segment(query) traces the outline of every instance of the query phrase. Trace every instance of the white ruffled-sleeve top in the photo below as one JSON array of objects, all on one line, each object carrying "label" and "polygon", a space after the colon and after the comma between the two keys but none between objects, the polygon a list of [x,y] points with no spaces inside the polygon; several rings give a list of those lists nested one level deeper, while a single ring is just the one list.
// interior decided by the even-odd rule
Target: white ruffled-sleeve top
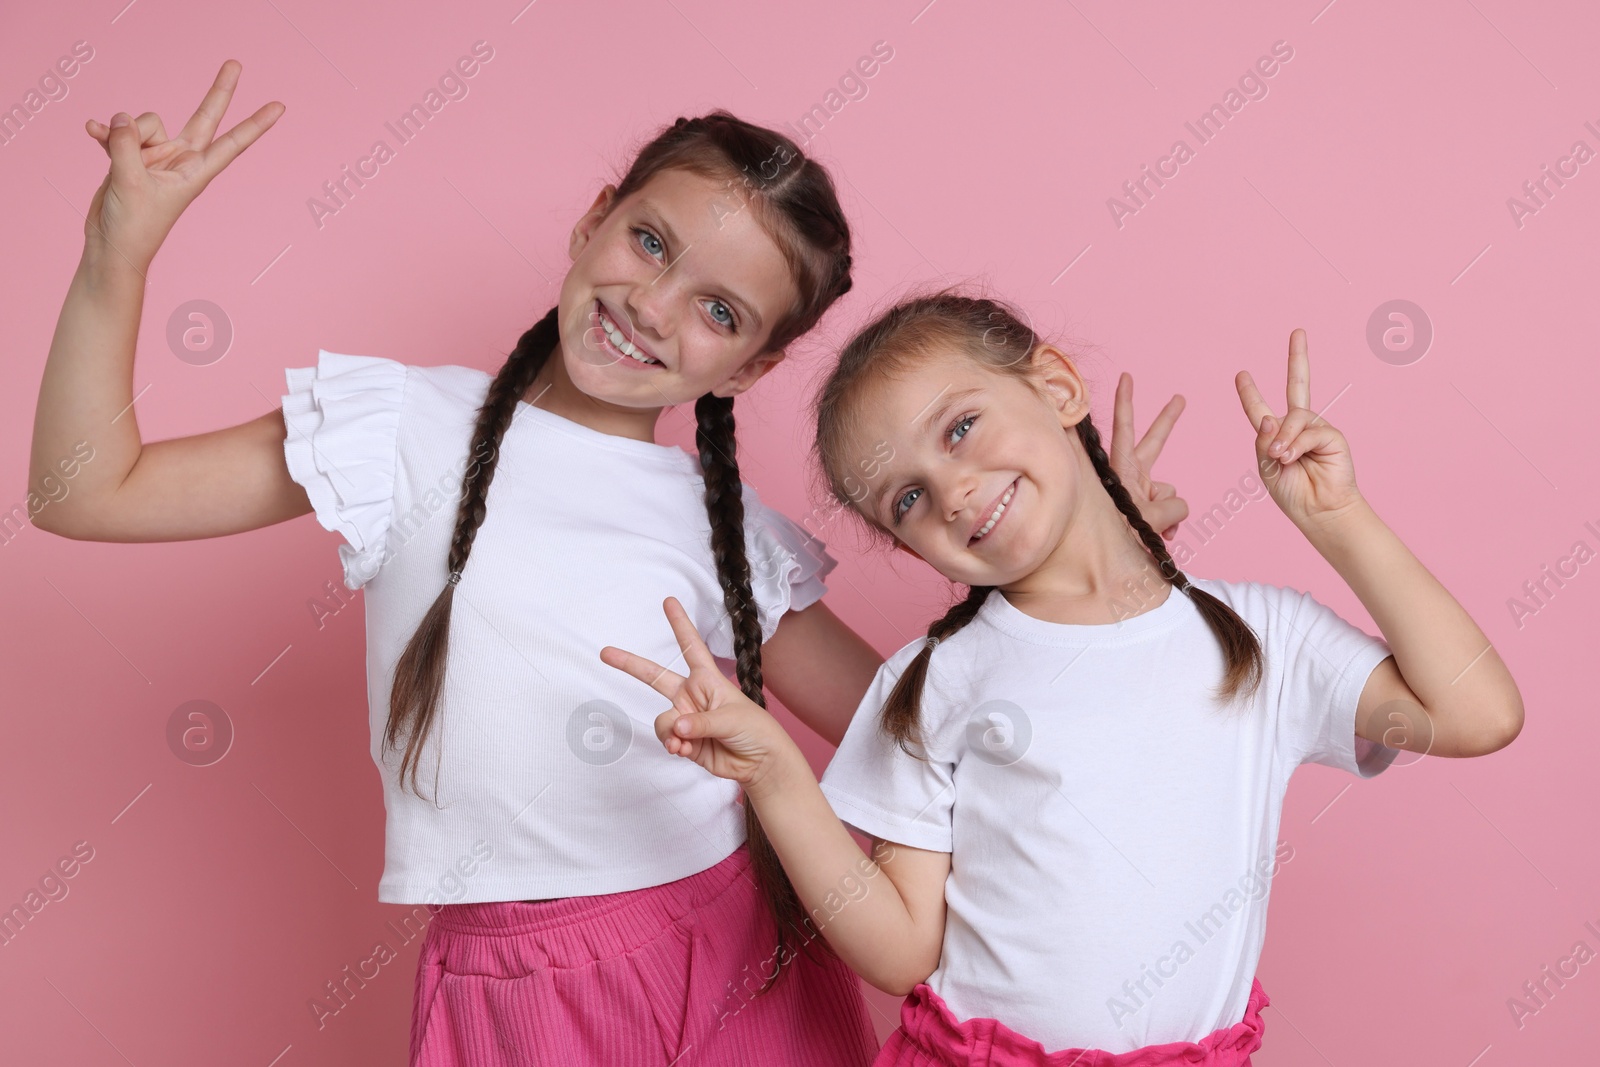
[{"label": "white ruffled-sleeve top", "polygon": [[[492,375],[466,366],[423,366],[322,350],[315,367],[287,369],[285,456],[290,474],[306,490],[320,523],[346,540],[339,547],[347,588],[365,590],[370,751],[382,775],[386,810],[385,864],[378,900],[397,903],[477,902],[593,895],[660,885],[712,867],[745,840],[737,787],[664,750],[652,728],[667,699],[598,658],[605,644],[623,648],[686,673],[661,602],[669,595],[679,600],[716,656],[732,656],[732,632],[713,558],[698,460],[683,449],[607,434],[522,402],[505,434],[485,511],[453,600],[444,688],[417,772],[420,797],[397,779],[403,750],[383,746],[395,666],[421,619],[447,582],[447,563],[474,427]],[[771,509],[745,484],[745,541],[762,640],[770,639],[784,613],[820,599],[835,560],[795,523]]]}]

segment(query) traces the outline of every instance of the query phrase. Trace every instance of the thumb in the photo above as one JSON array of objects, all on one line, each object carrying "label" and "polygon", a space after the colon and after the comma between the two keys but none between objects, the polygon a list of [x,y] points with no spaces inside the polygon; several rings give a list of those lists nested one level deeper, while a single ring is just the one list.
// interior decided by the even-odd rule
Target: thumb
[{"label": "thumb", "polygon": [[743,733],[749,725],[748,716],[735,706],[714,708],[708,711],[694,711],[681,714],[669,720],[666,725],[672,735],[684,740],[709,738],[725,740]]},{"label": "thumb", "polygon": [[142,177],[145,171],[141,153],[142,139],[138,128],[126,113],[120,111],[112,120],[108,137],[108,150],[111,160],[112,179],[125,182],[134,181]]}]

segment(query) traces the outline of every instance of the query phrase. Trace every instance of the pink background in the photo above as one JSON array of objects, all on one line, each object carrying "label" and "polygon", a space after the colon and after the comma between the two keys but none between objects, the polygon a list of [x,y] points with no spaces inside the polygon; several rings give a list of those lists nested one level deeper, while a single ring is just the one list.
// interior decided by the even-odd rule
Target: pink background
[{"label": "pink background", "polygon": [[[491,369],[554,298],[570,225],[659,123],[719,106],[768,125],[800,120],[878,40],[894,55],[806,146],[834,172],[857,239],[856,287],[815,336],[740,404],[745,478],[796,519],[811,510],[802,404],[833,346],[871,310],[916,282],[975,279],[1023,305],[1045,335],[1080,341],[1103,427],[1118,372],[1134,372],[1141,429],[1174,391],[1190,403],[1157,469],[1201,513],[1220,503],[1254,462],[1232,375],[1248,368],[1280,410],[1287,334],[1302,325],[1311,337],[1313,403],[1351,438],[1363,492],[1487,632],[1523,688],[1528,724],[1514,745],[1484,760],[1424,759],[1365,783],[1314,765],[1295,777],[1280,832],[1296,855],[1278,874],[1260,977],[1272,1000],[1260,1065],[1560,1062],[1595,1046],[1600,964],[1588,964],[1519,1028],[1506,1002],[1600,927],[1594,662],[1600,563],[1588,563],[1520,626],[1507,602],[1581,540],[1600,550],[1600,495],[1592,437],[1597,347],[1578,315],[1594,302],[1600,163],[1590,162],[1519,228],[1506,202],[1600,125],[1594,15],[1577,3],[1215,4],[815,2],[771,7],[702,0],[631,4],[325,4],[113,3],[15,6],[0,44],[0,106],[15,104],[81,39],[95,54],[0,152],[6,230],[0,277],[8,311],[1,506],[23,501],[36,386],[81,241],[81,215],[108,166],[82,121],[155,109],[175,133],[228,57],[245,67],[225,128],[273,98],[288,111],[181,219],[151,271],[134,388],[147,441],[251,420],[278,404],[285,367],[313,364],[318,348]],[[383,830],[380,785],[367,753],[362,608],[352,603],[318,628],[309,605],[338,574],[336,538],[308,518],[240,536],[184,544],[77,544],[25,527],[0,548],[7,719],[0,905],[9,908],[81,840],[95,856],[0,954],[0,1025],[8,1063],[293,1065],[404,1062],[416,941],[319,1031],[307,1003],[406,911],[376,902]],[[1210,543],[1185,526],[1193,574],[1304,587],[1371,632],[1371,617],[1265,498],[1232,515]],[[827,602],[886,654],[913,638],[946,600],[930,570],[868,551],[843,521],[821,530],[840,563]],[[306,204],[479,39],[495,57],[341,212],[316,225]],[[165,725],[177,705],[198,698],[223,706],[237,733],[223,761],[194,768],[168,750]],[[205,367],[178,360],[166,345],[167,318],[191,298],[220,304],[237,332],[227,356]],[[1436,333],[1426,357],[1402,366],[1379,360],[1365,338],[1373,309],[1399,297],[1422,306]],[[1184,130],[1281,39],[1294,54],[1210,144]],[[1119,229],[1106,203],[1181,137],[1196,155]],[[669,411],[663,433],[688,444],[685,418]]]}]

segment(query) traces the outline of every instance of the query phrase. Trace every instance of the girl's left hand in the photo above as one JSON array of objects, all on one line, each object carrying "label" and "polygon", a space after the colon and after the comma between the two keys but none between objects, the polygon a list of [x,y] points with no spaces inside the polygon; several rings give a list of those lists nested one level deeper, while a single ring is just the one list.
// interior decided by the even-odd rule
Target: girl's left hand
[{"label": "girl's left hand", "polygon": [[1298,525],[1324,520],[1360,502],[1349,446],[1344,436],[1309,407],[1309,362],[1305,330],[1297,328],[1290,335],[1286,392],[1289,412],[1281,419],[1273,414],[1248,372],[1240,371],[1235,382],[1245,412],[1257,434],[1255,443],[1259,470],[1272,497],[1288,517]]}]

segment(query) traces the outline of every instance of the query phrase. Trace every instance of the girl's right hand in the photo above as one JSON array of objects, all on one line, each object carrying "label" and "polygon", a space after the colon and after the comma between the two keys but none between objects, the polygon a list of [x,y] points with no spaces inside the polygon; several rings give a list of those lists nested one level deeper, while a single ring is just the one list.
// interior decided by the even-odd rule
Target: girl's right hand
[{"label": "girl's right hand", "polygon": [[91,119],[86,122],[86,131],[103,145],[111,159],[110,171],[94,197],[85,220],[85,239],[103,242],[143,272],[179,216],[219,172],[276,122],[285,109],[281,102],[272,101],[213,141],[213,135],[227,109],[242,67],[235,59],[223,63],[215,82],[186,126],[176,137],[169,140],[158,115],[148,111],[130,122],[124,112],[114,116],[111,128]]},{"label": "girl's right hand", "polygon": [[654,727],[668,752],[691,759],[715,776],[739,782],[749,792],[776,778],[775,771],[789,759],[802,756],[785,730],[767,711],[753,702],[717,667],[713,656],[677,600],[669,596],[663,605],[691,672],[685,678],[643,657],[608,645],[599,652],[603,662],[635,677],[672,701],[673,706],[658,716]]}]

